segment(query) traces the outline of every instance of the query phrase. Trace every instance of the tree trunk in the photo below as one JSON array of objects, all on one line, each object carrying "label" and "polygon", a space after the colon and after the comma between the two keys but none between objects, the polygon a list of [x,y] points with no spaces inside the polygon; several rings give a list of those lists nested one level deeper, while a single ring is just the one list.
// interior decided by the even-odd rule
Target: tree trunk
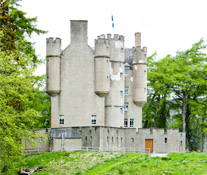
[{"label": "tree trunk", "polygon": [[8,165],[4,165],[3,170],[2,168],[2,173],[6,172],[7,170],[8,172]]},{"label": "tree trunk", "polygon": [[203,135],[204,137],[203,132],[203,125],[204,119],[202,119],[202,122],[200,128],[201,128],[200,131],[200,152],[203,152]]},{"label": "tree trunk", "polygon": [[200,141],[200,152],[203,152],[203,134],[201,130]]},{"label": "tree trunk", "polygon": [[190,124],[190,114],[191,116],[190,106],[188,103],[186,106],[186,115],[185,120],[186,128],[185,126],[186,130],[185,128],[186,136],[186,141],[190,152],[191,151],[193,150],[193,149],[191,141],[192,136],[192,132],[190,126],[189,122]]},{"label": "tree trunk", "polygon": [[156,105],[155,117],[154,124],[154,128],[157,128],[158,118],[158,110],[159,106],[158,105],[160,101],[160,95],[158,95],[158,97]]},{"label": "tree trunk", "polygon": [[182,113],[183,123],[183,127],[182,131],[185,132],[186,132],[186,121],[185,123],[186,115],[186,95],[184,91],[183,93],[183,101],[182,99],[183,103],[183,108]]}]

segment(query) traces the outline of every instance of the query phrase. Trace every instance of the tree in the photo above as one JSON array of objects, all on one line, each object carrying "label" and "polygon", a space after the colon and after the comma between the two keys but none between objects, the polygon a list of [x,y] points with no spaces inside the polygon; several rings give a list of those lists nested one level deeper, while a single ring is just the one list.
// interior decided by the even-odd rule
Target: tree
[{"label": "tree", "polygon": [[[2,36],[1,37],[1,41],[3,44],[2,49],[4,49],[7,53],[12,52],[10,51],[14,52],[19,49],[19,53],[24,54],[28,54],[32,55],[33,59],[33,60],[36,64],[38,61],[33,44],[29,41],[24,38],[29,37],[34,33],[38,34],[42,34],[47,32],[36,28],[37,17],[32,18],[28,18],[26,17],[26,13],[18,9],[17,7],[21,6],[17,3],[21,1],[22,0],[0,0],[0,31],[3,31],[4,35]],[[16,43],[17,41],[21,41],[21,45],[17,45]],[[21,52],[24,51],[24,53]]]},{"label": "tree", "polygon": [[38,100],[42,98],[38,82],[42,81],[42,77],[37,77],[33,75],[34,71],[37,66],[38,60],[32,43],[26,40],[26,36],[30,37],[32,33],[40,34],[46,32],[36,28],[35,23],[37,18],[27,18],[25,13],[22,11],[17,9],[19,0],[0,0],[0,72],[0,142],[0,160],[4,165],[3,171],[6,171],[11,160],[17,156],[21,155],[24,151],[21,143],[23,138],[24,139],[38,136],[30,130],[39,126],[38,121],[42,118],[41,113],[43,110],[34,105]]},{"label": "tree", "polygon": [[161,60],[156,62],[154,60],[154,56],[155,58],[156,54],[154,54],[150,57],[148,57],[148,100],[147,105],[144,106],[144,113],[143,117],[144,121],[144,127],[167,128],[167,120],[169,117],[170,108],[169,107],[170,101],[166,100],[169,98],[171,91],[169,83],[169,78],[171,77],[166,74],[166,73],[169,66],[170,62],[171,59],[169,55]]},{"label": "tree", "polygon": [[[28,107],[31,102],[29,97],[34,90],[32,83],[33,82],[32,73],[34,69],[31,65],[32,65],[32,58],[28,54],[27,60],[22,56],[17,53],[8,55],[5,51],[0,50],[0,88],[0,99],[1,97],[0,106],[0,157],[4,165],[8,166],[10,161],[16,156],[20,156],[23,152],[23,148],[21,143],[23,139],[28,138],[36,135],[28,130],[33,128],[35,124],[36,119],[40,116],[40,113],[31,108]],[[22,64],[24,64],[24,68],[22,68]],[[18,61],[16,58],[18,54]]]},{"label": "tree", "polygon": [[207,77],[207,57],[205,51],[206,46],[203,40],[198,41],[200,42],[194,44],[191,48],[183,52],[177,52],[175,58],[169,55],[164,58],[160,60],[155,62],[151,56],[149,59],[148,82],[148,102],[144,109],[144,123],[149,124],[144,127],[149,127],[150,122],[155,127],[177,127],[181,130],[186,133],[186,138],[188,147],[190,151],[198,148],[198,141],[199,136],[202,144],[204,130],[206,123],[206,107]]}]

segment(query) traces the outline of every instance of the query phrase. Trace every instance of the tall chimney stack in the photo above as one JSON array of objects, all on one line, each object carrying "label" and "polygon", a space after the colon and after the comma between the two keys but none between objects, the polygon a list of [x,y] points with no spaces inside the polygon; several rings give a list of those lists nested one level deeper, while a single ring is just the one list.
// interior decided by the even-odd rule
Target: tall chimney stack
[{"label": "tall chimney stack", "polygon": [[135,47],[141,47],[141,34],[142,33],[139,32],[135,33]]}]

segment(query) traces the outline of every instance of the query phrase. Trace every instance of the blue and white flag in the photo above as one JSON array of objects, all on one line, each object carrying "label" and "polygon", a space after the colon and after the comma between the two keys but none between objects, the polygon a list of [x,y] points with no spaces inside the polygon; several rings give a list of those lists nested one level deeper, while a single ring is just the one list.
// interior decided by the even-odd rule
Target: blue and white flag
[{"label": "blue and white flag", "polygon": [[114,22],[113,15],[111,16],[112,24],[112,28],[114,28]]}]

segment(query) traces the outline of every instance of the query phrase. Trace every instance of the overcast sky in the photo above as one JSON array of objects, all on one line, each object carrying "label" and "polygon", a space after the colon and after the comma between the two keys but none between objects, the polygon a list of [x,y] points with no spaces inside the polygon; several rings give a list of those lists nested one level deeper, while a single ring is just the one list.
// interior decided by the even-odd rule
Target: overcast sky
[{"label": "overcast sky", "polygon": [[[32,37],[32,41],[36,43],[35,47],[40,58],[44,58],[46,50],[46,38],[51,37],[58,37],[62,39],[62,50],[70,43],[70,20],[88,20],[88,41],[90,46],[94,48],[94,40],[99,34],[115,33],[120,34],[125,36],[125,47],[134,47],[134,36],[135,32],[142,32],[142,46],[146,46],[148,49],[148,56],[156,52],[158,54],[157,58],[162,58],[168,54],[175,55],[176,51],[178,50],[182,51],[191,47],[193,43],[197,42],[203,37],[207,42],[207,0],[118,0],[103,0],[105,1],[96,0],[22,0],[21,5],[22,5],[21,9],[27,13],[28,17],[38,16],[38,28],[49,31],[44,35]],[[38,70],[38,74],[45,74],[45,66],[43,65]],[[115,27],[113,30],[111,23],[111,17],[112,13],[114,17]]]}]

